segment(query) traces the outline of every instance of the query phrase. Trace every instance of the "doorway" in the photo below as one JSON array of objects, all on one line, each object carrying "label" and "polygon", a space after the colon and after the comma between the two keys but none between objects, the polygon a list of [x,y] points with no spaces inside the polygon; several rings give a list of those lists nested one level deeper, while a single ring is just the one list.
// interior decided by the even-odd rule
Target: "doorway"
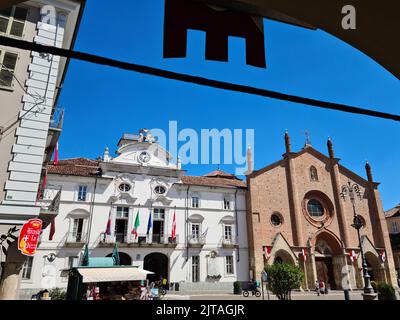
[{"label": "doorway", "polygon": [[[119,252],[119,258],[120,264],[118,265],[124,265],[131,266],[132,264],[132,259],[128,254],[123,252]],[[107,257],[112,257],[112,253],[111,253],[106,256]]]},{"label": "doorway", "polygon": [[163,243],[164,237],[164,225],[165,213],[165,209],[161,208],[154,208],[153,211],[153,227],[152,242],[155,243]]},{"label": "doorway", "polygon": [[127,230],[127,220],[125,219],[116,219],[115,226],[115,232],[116,242],[117,242],[121,243],[126,242]]},{"label": "doorway", "polygon": [[82,218],[76,218],[78,219],[74,219],[73,232],[73,236],[76,242],[81,242],[82,238],[83,230],[84,219]]},{"label": "doorway", "polygon": [[146,276],[150,283],[151,282],[159,281],[161,278],[165,278],[168,282],[168,273],[169,269],[168,264],[168,257],[165,255],[161,253],[152,253],[147,255],[146,255],[144,259],[144,269],[150,271],[154,272],[154,274],[150,274]]},{"label": "doorway", "polygon": [[161,243],[164,235],[163,228],[164,221],[154,221],[153,227],[153,231],[152,242],[155,243]]},{"label": "doorway", "polygon": [[332,257],[330,256],[326,256],[324,257],[315,257],[315,259],[317,275],[318,281],[323,280],[328,287],[332,290],[336,289],[336,285],[334,275]]}]

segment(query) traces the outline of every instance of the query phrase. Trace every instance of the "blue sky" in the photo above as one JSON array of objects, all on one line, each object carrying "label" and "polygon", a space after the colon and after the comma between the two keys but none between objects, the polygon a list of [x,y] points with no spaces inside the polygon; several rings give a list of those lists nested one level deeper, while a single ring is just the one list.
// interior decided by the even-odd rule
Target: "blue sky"
[{"label": "blue sky", "polygon": [[[60,158],[81,157],[97,158],[107,145],[113,153],[119,138],[124,133],[137,133],[140,128],[159,128],[167,131],[169,121],[177,121],[178,129],[191,128],[199,132],[203,129],[255,129],[255,168],[258,169],[280,159],[284,151],[283,136],[286,128],[290,132],[294,151],[300,150],[304,146],[306,129],[311,133],[312,146],[326,154],[326,140],[329,135],[333,140],[336,156],[340,158],[343,165],[365,177],[364,165],[366,160],[370,162],[375,180],[381,182],[380,190],[385,211],[400,202],[400,172],[399,168],[400,148],[398,141],[400,134],[399,124],[393,121],[355,115],[215,89],[120,70],[72,60],[59,103],[67,110],[60,142]],[[188,34],[188,55],[186,59],[162,59],[164,4],[162,0],[133,1],[123,0],[115,1],[111,10],[108,0],[88,1],[76,44],[75,49],[122,60],[220,80],[274,90],[295,95],[375,109],[398,114],[400,102],[400,82],[382,67],[362,53],[323,31],[312,31],[276,22],[265,19],[265,35],[267,70],[245,65],[244,40],[236,38],[229,39],[229,63],[206,61],[204,57],[205,33],[191,30]],[[201,175],[215,169],[217,165],[185,165],[188,174]],[[221,165],[221,169],[233,172],[233,165]]]}]

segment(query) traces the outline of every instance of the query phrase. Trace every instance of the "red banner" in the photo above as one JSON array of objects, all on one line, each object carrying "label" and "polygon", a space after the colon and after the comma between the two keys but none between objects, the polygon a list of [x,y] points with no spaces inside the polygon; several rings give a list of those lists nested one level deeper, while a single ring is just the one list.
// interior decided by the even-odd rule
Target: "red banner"
[{"label": "red banner", "polygon": [[22,254],[29,256],[33,256],[35,254],[41,231],[42,225],[42,221],[39,219],[29,219],[23,226],[20,233],[18,243],[18,248]]}]

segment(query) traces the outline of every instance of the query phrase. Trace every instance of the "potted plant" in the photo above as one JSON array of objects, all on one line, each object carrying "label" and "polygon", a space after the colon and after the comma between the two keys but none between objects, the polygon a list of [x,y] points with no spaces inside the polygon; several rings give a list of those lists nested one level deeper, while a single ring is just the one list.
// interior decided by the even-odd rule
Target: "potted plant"
[{"label": "potted plant", "polygon": [[379,300],[397,300],[395,292],[395,289],[390,284],[384,283],[380,283],[377,285],[378,299]]},{"label": "potted plant", "polygon": [[233,284],[234,288],[234,292],[233,293],[237,295],[243,294],[242,293],[242,283],[239,281],[235,281]]}]

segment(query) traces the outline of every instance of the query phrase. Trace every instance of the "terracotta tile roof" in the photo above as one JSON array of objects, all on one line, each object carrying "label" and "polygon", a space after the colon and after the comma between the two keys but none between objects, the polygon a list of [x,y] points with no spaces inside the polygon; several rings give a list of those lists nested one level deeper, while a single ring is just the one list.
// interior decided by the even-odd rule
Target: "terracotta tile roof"
[{"label": "terracotta tile roof", "polygon": [[214,177],[218,178],[233,179],[239,180],[235,175],[228,173],[218,169],[219,170],[216,170],[204,175],[206,177]]},{"label": "terracotta tile roof", "polygon": [[99,161],[82,158],[74,158],[72,159],[67,159],[59,161],[57,166],[54,166],[53,162],[49,164],[48,169],[49,174],[69,175],[78,176],[94,176],[99,168]]},{"label": "terracotta tile roof", "polygon": [[235,179],[229,178],[210,177],[204,176],[183,176],[182,178],[182,182],[183,184],[192,185],[209,186],[222,187],[233,187],[246,188],[246,182],[239,179],[235,177]]},{"label": "terracotta tile roof", "polygon": [[[59,160],[57,167],[52,163],[49,164],[48,169],[49,174],[69,175],[78,176],[94,176],[99,167],[99,161],[83,158],[74,158],[72,159]],[[246,188],[246,182],[239,179],[234,175],[218,170],[203,176],[182,176],[182,184],[192,185],[226,187],[233,187]]]},{"label": "terracotta tile roof", "polygon": [[391,209],[385,212],[385,217],[387,218],[391,217],[400,216],[400,204],[398,204],[398,205]]}]

